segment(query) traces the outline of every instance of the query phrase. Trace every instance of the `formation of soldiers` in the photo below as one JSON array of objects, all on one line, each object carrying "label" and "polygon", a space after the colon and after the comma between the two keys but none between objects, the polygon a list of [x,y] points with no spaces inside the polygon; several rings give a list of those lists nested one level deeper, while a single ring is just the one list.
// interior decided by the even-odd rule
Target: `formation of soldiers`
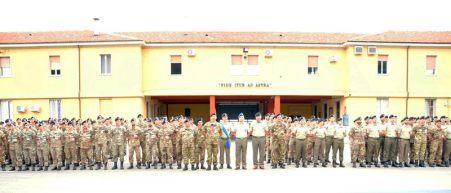
[{"label": "formation of soldiers", "polygon": [[327,167],[330,162],[333,167],[344,167],[343,158],[345,139],[349,136],[352,167],[391,167],[427,167],[449,167],[451,152],[451,125],[448,117],[415,117],[405,118],[398,122],[397,117],[382,115],[355,119],[353,125],[349,127],[343,125],[340,118],[319,119],[268,114],[264,117],[258,112],[250,125],[244,119],[244,115],[240,114],[237,122],[231,124],[227,114],[222,114],[218,122],[216,114],[212,114],[206,123],[201,119],[195,120],[181,116],[174,117],[169,120],[165,117],[145,118],[141,115],[129,121],[124,119],[98,116],[96,120],[84,120],[70,119],[38,121],[34,118],[0,121],[0,167],[5,172],[7,165],[10,171],[35,170],[62,170],[124,169],[124,161],[127,150],[129,162],[128,170],[135,168],[142,169],[163,169],[176,167],[185,171],[203,169],[207,170],[232,169],[230,157],[231,142],[235,140],[235,170],[246,169],[247,143],[252,140],[253,169],[265,169],[265,161],[273,168],[284,168],[288,165],[294,164],[296,168],[307,167],[311,164],[315,167]]}]

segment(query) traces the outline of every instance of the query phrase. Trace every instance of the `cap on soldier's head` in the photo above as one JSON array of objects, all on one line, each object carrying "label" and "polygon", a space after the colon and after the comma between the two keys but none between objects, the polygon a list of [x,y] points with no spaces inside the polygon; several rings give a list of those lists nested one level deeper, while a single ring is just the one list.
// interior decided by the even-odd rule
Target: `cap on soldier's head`
[{"label": "cap on soldier's head", "polygon": [[213,113],[209,115],[211,116],[209,117],[216,116],[216,113]]},{"label": "cap on soldier's head", "polygon": [[228,117],[228,114],[226,113],[224,113],[220,116],[223,117]]},{"label": "cap on soldier's head", "polygon": [[276,114],[275,117],[282,117],[282,114],[278,113],[280,114]]},{"label": "cap on soldier's head", "polygon": [[394,115],[390,115],[389,117],[390,119],[396,117]]},{"label": "cap on soldier's head", "polygon": [[354,121],[354,122],[361,121],[361,117],[357,117]]},{"label": "cap on soldier's head", "polygon": [[189,119],[185,119],[184,122],[185,123],[189,122]]},{"label": "cap on soldier's head", "polygon": [[260,114],[262,113],[258,112],[256,114],[255,112],[255,117],[258,117],[262,115]]},{"label": "cap on soldier's head", "polygon": [[293,122],[299,121],[299,118],[298,117],[294,117]]},{"label": "cap on soldier's head", "polygon": [[[382,114],[378,117],[380,118],[384,118],[385,116],[386,115]],[[372,117],[375,118],[375,117],[376,116]]]},{"label": "cap on soldier's head", "polygon": [[446,119],[446,116],[441,116],[440,119]]},{"label": "cap on soldier's head", "polygon": [[244,117],[244,114],[243,113],[239,113],[238,117]]}]

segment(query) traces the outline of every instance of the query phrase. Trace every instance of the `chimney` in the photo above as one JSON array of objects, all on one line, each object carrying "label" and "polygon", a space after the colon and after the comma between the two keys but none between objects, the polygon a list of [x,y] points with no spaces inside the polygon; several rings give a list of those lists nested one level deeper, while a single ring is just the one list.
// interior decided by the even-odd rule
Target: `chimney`
[{"label": "chimney", "polygon": [[100,34],[99,26],[100,20],[99,18],[93,18],[92,31],[93,29],[94,36],[99,36]]}]

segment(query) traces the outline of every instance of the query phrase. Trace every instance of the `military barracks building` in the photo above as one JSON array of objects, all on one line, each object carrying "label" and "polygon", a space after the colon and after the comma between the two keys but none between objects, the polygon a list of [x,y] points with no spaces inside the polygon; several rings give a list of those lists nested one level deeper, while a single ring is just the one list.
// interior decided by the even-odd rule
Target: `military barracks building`
[{"label": "military barracks building", "polygon": [[169,115],[182,115],[207,118],[210,112],[228,112],[231,118],[235,118],[242,111],[249,120],[255,112],[271,112],[299,116],[315,116],[322,117],[348,115],[350,119],[358,116],[388,114],[395,114],[401,116],[442,115],[451,116],[451,32],[405,32],[391,31],[375,34],[271,32],[146,32],[100,33],[89,31],[61,31],[57,32],[0,32],[0,120],[34,116],[40,119],[69,117],[93,118],[98,115],[132,117],[141,114],[149,116]]}]

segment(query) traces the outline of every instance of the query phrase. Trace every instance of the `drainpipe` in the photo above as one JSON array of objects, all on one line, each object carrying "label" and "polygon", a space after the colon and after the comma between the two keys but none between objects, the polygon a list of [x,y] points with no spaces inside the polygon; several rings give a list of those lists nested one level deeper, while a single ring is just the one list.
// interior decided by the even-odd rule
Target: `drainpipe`
[{"label": "drainpipe", "polygon": [[407,46],[406,59],[406,96],[405,113],[405,117],[409,116],[408,115],[408,108],[409,94],[410,96],[409,91],[409,52],[410,46]]},{"label": "drainpipe", "polygon": [[80,51],[80,45],[77,46],[78,50],[78,103],[79,117],[81,120],[81,63],[80,58],[81,60]]}]

